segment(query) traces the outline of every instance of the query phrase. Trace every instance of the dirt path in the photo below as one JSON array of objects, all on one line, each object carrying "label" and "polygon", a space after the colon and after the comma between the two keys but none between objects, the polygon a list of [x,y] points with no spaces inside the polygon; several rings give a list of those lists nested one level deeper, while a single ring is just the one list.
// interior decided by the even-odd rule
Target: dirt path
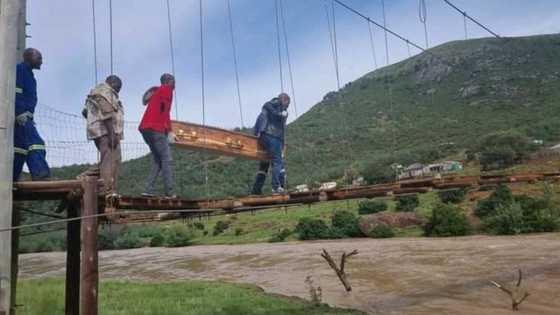
[{"label": "dirt path", "polygon": [[[560,314],[560,234],[551,234],[509,237],[492,237],[480,236],[444,239],[419,238],[378,240],[361,239],[299,243],[203,246],[176,248],[146,248],[130,250],[100,252],[101,278],[110,278],[149,281],[178,281],[188,279],[222,280],[256,284],[269,292],[310,298],[304,279],[310,274],[323,291],[323,301],[332,305],[354,308],[377,314],[511,314],[511,302],[504,293],[489,285],[489,280],[499,280],[510,284],[518,267],[524,270],[526,276],[523,285],[531,294],[517,314]],[[44,253],[20,255],[21,277],[26,278],[64,276],[65,253]],[[335,275],[318,254],[324,247],[334,256],[346,250],[358,249],[360,253],[350,260],[347,267],[354,290],[351,294],[346,294]]]}]

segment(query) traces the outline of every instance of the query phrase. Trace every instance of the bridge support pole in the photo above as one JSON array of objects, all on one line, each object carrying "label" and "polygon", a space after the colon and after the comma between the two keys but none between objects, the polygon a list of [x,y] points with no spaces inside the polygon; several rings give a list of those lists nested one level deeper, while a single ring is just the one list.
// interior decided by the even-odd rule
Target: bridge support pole
[{"label": "bridge support pole", "polygon": [[[98,217],[86,218],[82,219],[82,228],[81,232],[82,240],[82,250],[81,269],[80,308],[83,315],[98,315],[98,253],[97,248],[98,226]],[[98,213],[98,178],[93,176],[87,176],[83,178],[82,186],[83,188],[82,211],[82,216],[90,216]]]},{"label": "bridge support pole", "polygon": [[[80,303],[80,229],[81,223],[79,219],[75,221],[69,221],[67,224],[67,245],[66,274],[65,297],[65,315],[79,315]],[[79,205],[71,201],[67,209],[68,218],[74,218],[79,216]]]}]

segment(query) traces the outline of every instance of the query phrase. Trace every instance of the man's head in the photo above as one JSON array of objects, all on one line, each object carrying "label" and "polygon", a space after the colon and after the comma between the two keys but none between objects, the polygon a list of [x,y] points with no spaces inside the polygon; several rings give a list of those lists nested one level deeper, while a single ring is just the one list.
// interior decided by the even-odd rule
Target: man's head
[{"label": "man's head", "polygon": [[279,99],[281,104],[282,104],[283,109],[287,109],[290,103],[290,98],[288,94],[286,93],[282,93],[278,95],[278,99]]},{"label": "man's head", "polygon": [[40,69],[42,64],[42,55],[39,50],[38,50],[34,48],[28,48],[24,51],[23,55],[23,59],[25,63],[29,65],[32,69]]},{"label": "man's head", "polygon": [[120,78],[117,76],[115,75],[111,75],[107,77],[105,81],[116,93],[119,93],[122,87],[122,82]]},{"label": "man's head", "polygon": [[174,76],[168,73],[165,73],[161,76],[160,81],[162,85],[169,85],[173,88],[175,88],[175,80]]}]

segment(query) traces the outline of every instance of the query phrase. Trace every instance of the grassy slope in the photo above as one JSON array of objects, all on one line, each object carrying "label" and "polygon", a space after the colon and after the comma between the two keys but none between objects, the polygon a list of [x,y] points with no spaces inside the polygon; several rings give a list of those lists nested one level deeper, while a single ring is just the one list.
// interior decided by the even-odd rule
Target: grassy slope
[{"label": "grassy slope", "polygon": [[[251,315],[262,314],[311,315],[329,314],[348,315],[361,313],[353,311],[329,308],[325,306],[315,306],[300,299],[283,297],[267,294],[255,287],[247,285],[237,285],[225,283],[196,281],[169,283],[138,283],[114,281],[102,281],[100,285],[99,314],[116,315],[173,315],[177,314],[186,315]],[[64,313],[64,282],[60,279],[43,279],[39,280],[24,280],[18,282],[18,304],[24,305],[18,309],[18,313],[25,314],[56,315]]]}]

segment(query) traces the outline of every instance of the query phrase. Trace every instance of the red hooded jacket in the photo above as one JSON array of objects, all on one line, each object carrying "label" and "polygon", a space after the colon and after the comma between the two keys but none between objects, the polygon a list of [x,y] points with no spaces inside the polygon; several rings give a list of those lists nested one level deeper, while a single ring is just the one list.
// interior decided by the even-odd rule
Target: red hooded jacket
[{"label": "red hooded jacket", "polygon": [[151,129],[158,132],[165,133],[169,132],[171,129],[170,116],[173,94],[173,88],[169,85],[161,85],[154,93],[150,99],[140,124],[139,126],[139,130]]}]

